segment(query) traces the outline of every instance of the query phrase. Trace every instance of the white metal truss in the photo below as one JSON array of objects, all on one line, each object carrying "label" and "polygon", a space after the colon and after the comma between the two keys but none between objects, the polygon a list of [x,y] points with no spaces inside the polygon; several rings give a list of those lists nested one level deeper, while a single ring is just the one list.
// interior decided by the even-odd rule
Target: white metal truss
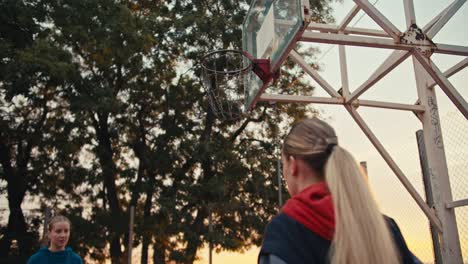
[{"label": "white metal truss", "polygon": [[[267,101],[330,104],[343,105],[375,147],[428,218],[431,224],[438,232],[441,256],[443,263],[463,263],[454,208],[468,205],[468,199],[453,201],[451,193],[448,171],[441,131],[437,102],[434,88],[437,84],[462,114],[468,119],[468,103],[450,82],[448,78],[468,66],[468,47],[435,43],[431,41],[467,0],[455,0],[422,28],[417,27],[414,9],[413,0],[403,0],[407,30],[402,32],[367,0],[354,0],[355,5],[339,25],[309,23],[300,41],[309,42],[335,44],[339,45],[339,53],[342,87],[339,93],[293,49],[288,56],[307,73],[327,92],[330,97],[261,94],[260,101]],[[422,124],[424,136],[425,149],[430,175],[430,184],[434,193],[434,208],[430,208],[413,186],[357,111],[358,106],[375,107],[410,111],[417,115]],[[358,99],[360,96],[410,56],[412,57],[418,95],[418,100],[414,105]],[[351,93],[349,89],[346,56],[346,46],[355,46],[394,49],[384,62],[373,72],[369,78]],[[461,61],[443,73],[431,59],[432,53],[437,53],[464,56]],[[347,26],[361,9],[380,26],[382,30],[367,29]]]}]

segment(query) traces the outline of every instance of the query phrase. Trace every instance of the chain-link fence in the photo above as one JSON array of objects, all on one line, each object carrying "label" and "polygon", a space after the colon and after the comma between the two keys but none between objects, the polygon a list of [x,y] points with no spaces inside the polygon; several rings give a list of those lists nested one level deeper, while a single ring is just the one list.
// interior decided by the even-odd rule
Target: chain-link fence
[{"label": "chain-link fence", "polygon": [[[467,178],[468,172],[468,123],[461,113],[457,112],[452,112],[442,116],[441,121],[446,155],[451,185],[453,200],[456,201],[468,198],[468,182]],[[463,255],[464,263],[468,263],[468,206],[455,208],[462,253]]]},{"label": "chain-link fence", "polygon": [[[411,251],[420,259],[425,263],[434,263],[434,254],[429,226],[429,222],[426,216],[408,192],[394,174],[390,171],[386,171],[380,178],[378,185],[381,186],[376,194],[383,209],[386,214],[395,219],[399,226]],[[391,155],[405,174],[405,175],[422,198],[425,198],[422,174],[419,164],[418,152],[416,143],[409,145],[400,145],[396,148],[389,149]],[[413,140],[416,142],[416,135]],[[405,158],[405,162],[401,161]]]},{"label": "chain-link fence", "polygon": [[[396,220],[412,252],[425,263],[434,263],[434,253],[428,219],[394,174],[389,170],[378,170],[370,170],[369,175],[372,187],[375,191],[377,199],[384,212]],[[468,199],[468,182],[466,178],[468,171],[467,161],[468,153],[468,121],[457,111],[440,114],[441,124],[453,198],[454,201]],[[415,130],[406,135],[408,138],[395,146],[388,145],[388,150],[393,158],[422,198],[426,199],[418,152]],[[468,263],[468,206],[455,208],[461,247],[464,263]],[[376,159],[367,161],[371,166],[373,162],[380,162]]]}]

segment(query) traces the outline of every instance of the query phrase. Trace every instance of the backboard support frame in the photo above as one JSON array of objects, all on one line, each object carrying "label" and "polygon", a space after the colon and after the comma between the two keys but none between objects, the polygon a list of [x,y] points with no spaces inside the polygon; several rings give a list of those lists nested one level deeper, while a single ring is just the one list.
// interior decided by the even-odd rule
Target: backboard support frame
[{"label": "backboard support frame", "polygon": [[[327,104],[343,105],[350,115],[368,138],[427,217],[431,225],[438,233],[440,247],[434,249],[440,251],[443,263],[463,263],[458,230],[454,209],[458,206],[467,206],[467,199],[453,202],[447,164],[441,132],[436,96],[434,89],[438,85],[464,117],[468,120],[468,103],[447,78],[468,66],[468,47],[431,42],[433,38],[463,5],[467,0],[455,0],[421,29],[417,25],[414,9],[413,0],[403,0],[407,30],[402,32],[367,0],[353,0],[356,4],[339,25],[307,23],[304,30],[300,32],[282,56],[281,63],[273,67],[276,71],[288,56],[316,81],[331,97],[327,97],[263,94],[269,83],[263,86],[248,109],[253,109],[257,101],[264,101]],[[384,108],[413,112],[418,118],[422,125],[429,170],[431,172],[430,183],[434,192],[434,208],[430,208],[411,183],[357,111],[360,106]],[[410,56],[412,56],[418,96],[418,101],[414,105],[358,99],[360,96]],[[307,42],[335,44],[339,45],[339,54],[342,84],[342,92],[339,93],[293,49],[298,41]],[[351,93],[349,89],[346,56],[347,45],[364,47],[394,49],[393,53],[376,69],[364,83]],[[432,53],[437,53],[463,56],[466,57],[445,72],[441,72],[431,59]],[[347,27],[359,10],[362,10],[380,26],[382,30]],[[411,37],[419,33],[417,38]],[[418,41],[422,38],[426,41]]]}]

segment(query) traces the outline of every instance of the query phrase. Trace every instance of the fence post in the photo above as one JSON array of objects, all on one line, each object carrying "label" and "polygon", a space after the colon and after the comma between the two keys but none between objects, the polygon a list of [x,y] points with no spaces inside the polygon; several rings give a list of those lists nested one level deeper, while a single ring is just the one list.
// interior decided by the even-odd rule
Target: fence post
[{"label": "fence post", "polygon": [[281,173],[282,175],[281,168],[281,159],[277,159],[277,169],[278,187],[278,191],[279,207],[281,211],[282,203],[283,205],[282,192],[282,186]]},{"label": "fence post", "polygon": [[453,208],[447,208],[446,204],[453,201],[451,191],[450,180],[445,152],[439,115],[439,107],[437,102],[436,93],[433,87],[429,87],[428,84],[432,79],[423,67],[419,61],[413,58],[413,63],[418,91],[419,104],[424,107],[424,112],[419,114],[418,116],[422,124],[422,136],[424,143],[424,151],[427,158],[428,178],[431,188],[434,200],[434,207],[436,215],[442,223],[442,230],[437,230],[440,245],[442,262],[445,264],[456,264],[463,263],[458,229],[457,225],[455,212]]},{"label": "fence post", "polygon": [[134,216],[134,206],[131,206],[130,209],[130,216],[129,227],[128,246],[128,264],[131,264],[132,262],[132,256],[133,238],[133,234]]},{"label": "fence post", "polygon": [[[426,196],[426,201],[428,205],[432,208],[434,207],[434,200],[432,188],[430,181],[430,175],[425,147],[423,135],[424,132],[422,130],[418,130],[416,133],[417,140],[421,167],[424,187]],[[432,239],[433,243],[433,247],[435,256],[435,264],[442,264],[441,251],[438,234],[434,226],[429,222]]]},{"label": "fence post", "polygon": [[211,206],[210,204],[209,211],[208,219],[209,223],[209,264],[212,264],[212,249],[213,251],[212,236],[213,235],[212,233],[213,229],[212,224],[212,213]]}]

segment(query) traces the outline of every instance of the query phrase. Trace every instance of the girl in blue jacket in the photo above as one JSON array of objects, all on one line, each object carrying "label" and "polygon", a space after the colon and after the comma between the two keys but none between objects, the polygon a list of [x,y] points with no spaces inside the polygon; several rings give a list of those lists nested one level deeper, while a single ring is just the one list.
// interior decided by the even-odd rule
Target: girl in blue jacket
[{"label": "girl in blue jacket", "polygon": [[28,259],[28,264],[83,264],[83,262],[79,255],[73,252],[71,248],[66,246],[68,242],[70,234],[70,223],[69,219],[63,216],[59,215],[53,217],[50,221],[48,225],[48,230],[47,237],[50,243],[48,247],[43,247],[37,252]]}]

